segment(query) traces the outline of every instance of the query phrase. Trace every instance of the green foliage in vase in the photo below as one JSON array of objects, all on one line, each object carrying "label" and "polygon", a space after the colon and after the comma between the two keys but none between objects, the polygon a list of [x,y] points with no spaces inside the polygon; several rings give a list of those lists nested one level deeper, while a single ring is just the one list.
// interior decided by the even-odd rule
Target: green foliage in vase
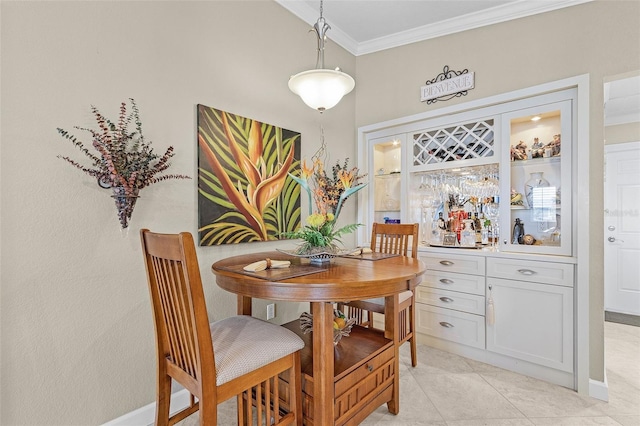
[{"label": "green foliage in vase", "polygon": [[[298,254],[311,254],[324,251],[330,252],[338,250],[337,243],[342,243],[340,237],[356,230],[362,224],[350,224],[337,228],[337,221],[345,201],[352,195],[367,185],[360,182],[366,175],[360,175],[358,167],[349,168],[349,158],[345,159],[342,163],[338,160],[332,167],[330,176],[324,169],[325,144],[323,140],[321,147],[312,158],[313,162],[311,166],[307,167],[306,160],[302,164],[300,177],[290,175],[307,193],[309,200],[309,214],[306,219],[306,225],[300,229],[282,234],[285,238],[303,239],[303,243],[298,249]],[[312,211],[315,205],[316,212]]]}]

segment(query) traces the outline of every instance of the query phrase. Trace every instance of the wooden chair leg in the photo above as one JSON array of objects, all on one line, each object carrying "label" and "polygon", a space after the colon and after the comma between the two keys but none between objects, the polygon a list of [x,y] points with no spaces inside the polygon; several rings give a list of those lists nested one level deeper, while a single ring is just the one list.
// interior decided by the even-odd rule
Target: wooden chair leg
[{"label": "wooden chair leg", "polygon": [[411,361],[412,367],[416,367],[417,365],[417,350],[415,337],[412,336],[409,340],[410,344],[411,354]]},{"label": "wooden chair leg", "polygon": [[294,358],[294,365],[293,365],[290,377],[292,382],[290,386],[290,393],[291,407],[295,408],[296,424],[298,426],[302,426],[303,424],[302,392],[302,378],[300,354],[298,351],[297,353],[293,354]]},{"label": "wooden chair leg", "polygon": [[156,426],[168,426],[169,422],[171,391],[171,378],[162,372],[158,373],[156,408]]},{"label": "wooden chair leg", "polygon": [[411,338],[409,340],[411,352],[411,359],[412,367],[416,367],[418,362],[417,361],[417,347],[415,329],[415,313],[414,306],[413,302],[409,308],[409,329],[411,334]]},{"label": "wooden chair leg", "polygon": [[200,426],[217,425],[217,405],[214,401],[207,403],[207,401],[199,401],[199,410]]},{"label": "wooden chair leg", "polygon": [[367,311],[367,322],[366,324],[368,328],[374,328],[374,323],[373,312],[371,311]]}]

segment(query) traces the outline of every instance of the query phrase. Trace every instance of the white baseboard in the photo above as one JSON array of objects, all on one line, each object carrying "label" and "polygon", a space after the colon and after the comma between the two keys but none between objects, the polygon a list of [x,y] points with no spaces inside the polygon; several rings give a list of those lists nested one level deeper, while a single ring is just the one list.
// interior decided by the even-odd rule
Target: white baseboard
[{"label": "white baseboard", "polygon": [[[155,421],[155,415],[156,403],[153,402],[143,407],[139,408],[120,417],[106,423],[102,426],[146,426],[153,425]],[[175,413],[189,406],[190,402],[190,394],[185,388],[172,394],[170,408],[171,406],[171,414]]]},{"label": "white baseboard", "polygon": [[609,398],[608,397],[608,386],[606,374],[606,370],[605,372],[604,381],[596,381],[592,379],[589,379],[589,396],[604,401],[608,402]]}]

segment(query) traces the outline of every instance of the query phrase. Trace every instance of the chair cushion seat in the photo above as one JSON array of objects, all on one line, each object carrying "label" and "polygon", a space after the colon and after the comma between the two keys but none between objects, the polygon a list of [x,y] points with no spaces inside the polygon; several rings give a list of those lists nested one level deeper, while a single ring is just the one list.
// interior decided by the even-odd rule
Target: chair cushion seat
[{"label": "chair cushion seat", "polygon": [[216,374],[216,382],[218,386],[223,384],[299,350],[304,347],[304,342],[293,332],[283,327],[248,316],[239,315],[211,323],[210,327],[214,351]]}]

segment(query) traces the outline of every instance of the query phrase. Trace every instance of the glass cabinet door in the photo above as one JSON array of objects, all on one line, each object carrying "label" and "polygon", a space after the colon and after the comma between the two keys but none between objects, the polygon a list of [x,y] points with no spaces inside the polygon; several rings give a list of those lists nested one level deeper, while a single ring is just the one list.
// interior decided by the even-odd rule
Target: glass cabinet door
[{"label": "glass cabinet door", "polygon": [[546,103],[504,114],[502,119],[504,140],[509,141],[509,145],[503,148],[501,182],[503,198],[501,204],[501,250],[529,253],[572,255],[572,218],[571,203],[572,183],[571,164],[573,132],[572,131],[571,100]]},{"label": "glass cabinet door", "polygon": [[359,220],[364,226],[359,229],[358,238],[358,244],[366,246],[369,242],[372,222],[385,223],[400,223],[403,218],[403,207],[406,197],[402,181],[403,148],[405,135],[401,134],[367,140],[366,147],[359,160],[359,165],[366,164],[369,184],[362,198],[363,205],[359,208],[359,212],[365,213],[359,215]]}]

